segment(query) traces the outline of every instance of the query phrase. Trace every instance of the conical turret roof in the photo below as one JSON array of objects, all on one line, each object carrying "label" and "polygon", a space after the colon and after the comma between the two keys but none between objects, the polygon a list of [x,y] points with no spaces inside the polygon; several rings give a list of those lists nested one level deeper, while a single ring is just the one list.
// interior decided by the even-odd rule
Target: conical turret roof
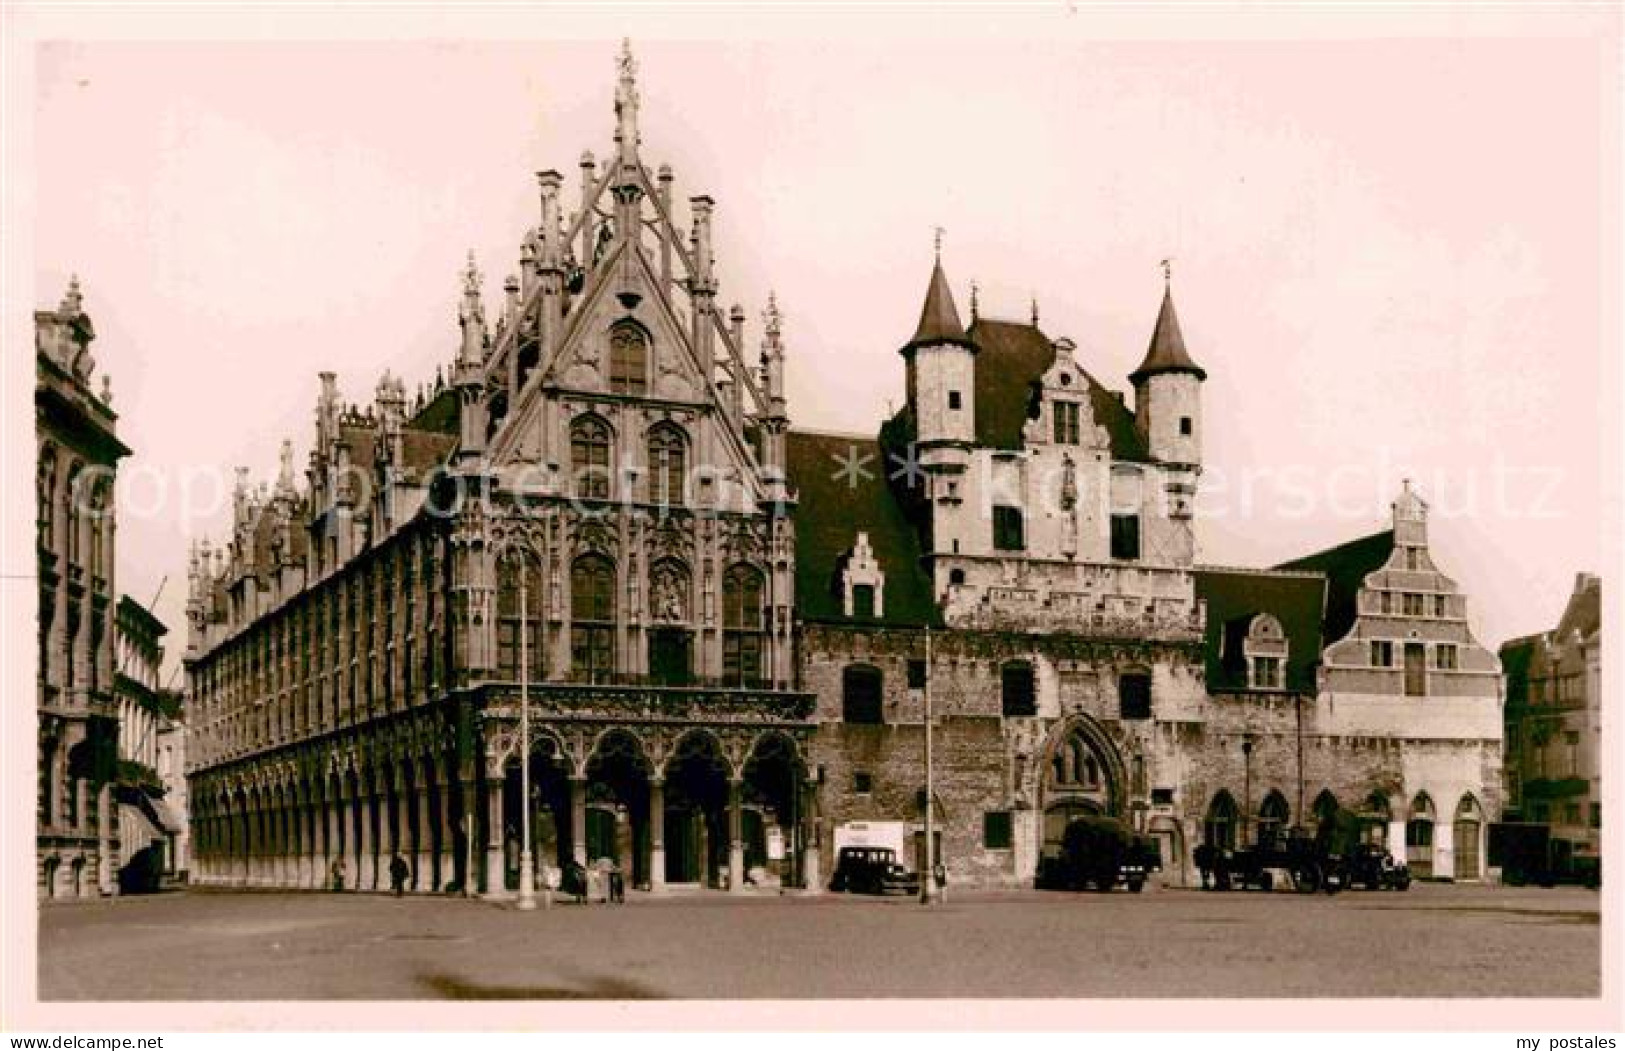
[{"label": "conical turret roof", "polygon": [[940,343],[957,343],[974,349],[974,344],[968,337],[959,317],[946,276],[938,259],[934,266],[922,312],[916,332],[904,349],[906,353],[918,346]]},{"label": "conical turret roof", "polygon": [[1129,377],[1132,383],[1136,384],[1153,375],[1172,372],[1189,372],[1201,380],[1206,380],[1206,372],[1192,360],[1185,347],[1171,296],[1171,287],[1165,285],[1165,292],[1146,356],[1138,368]]}]

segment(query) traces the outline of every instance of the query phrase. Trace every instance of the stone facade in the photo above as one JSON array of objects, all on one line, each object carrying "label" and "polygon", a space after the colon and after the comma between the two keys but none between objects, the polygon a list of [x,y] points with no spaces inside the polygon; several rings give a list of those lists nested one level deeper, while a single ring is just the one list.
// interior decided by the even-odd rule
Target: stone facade
[{"label": "stone facade", "polygon": [[83,898],[112,892],[116,818],[110,795],[118,748],[118,704],[114,691],[115,514],[112,495],[118,462],[130,452],[118,439],[109,378],[103,374],[100,393],[92,390],[96,364],[89,348],[96,334],[75,278],[56,311],[36,311],[37,560],[39,589],[38,674],[38,894],[44,899]]},{"label": "stone facade", "polygon": [[[622,55],[614,149],[605,165],[582,155],[578,207],[566,214],[557,171],[538,175],[539,224],[524,235],[494,323],[488,325],[479,272],[469,260],[450,375],[409,401],[402,383],[386,374],[371,408],[342,407],[333,375],[324,373],[307,485],[294,482],[289,452],[275,489],[239,487],[235,531],[223,549],[194,555],[187,668],[194,713],[190,767],[196,877],[204,883],[382,888],[394,854],[408,860],[411,889],[506,894],[569,864],[615,863],[632,886],[819,883],[817,844],[804,832],[817,814],[804,760],[812,699],[795,689],[791,633],[796,565],[783,465],[786,418],[780,316],[767,304],[759,359],[747,364],[744,309],[720,310],[711,241],[714,201],[690,197],[687,230],[679,228],[670,168],[649,169],[639,158],[638,97],[630,54]],[[522,864],[526,828],[537,848],[534,874]]]},{"label": "stone facade", "polygon": [[[147,872],[177,876],[183,870],[187,835],[184,806],[184,776],[175,749],[182,737],[180,691],[167,689],[161,679],[164,650],[161,640],[169,629],[146,608],[125,594],[117,605],[115,624],[115,690],[118,700],[118,766],[112,794],[116,805],[117,869],[136,878],[135,886],[150,889],[141,879]],[[139,857],[144,851],[154,855],[150,858]]]},{"label": "stone facade", "polygon": [[[342,405],[333,375],[323,375],[306,484],[295,482],[289,451],[275,487],[240,486],[231,539],[193,554],[187,659],[195,871],[202,882],[380,888],[394,853],[410,860],[414,890],[523,888],[523,829],[531,828],[540,869],[612,858],[636,885],[823,886],[823,862],[848,843],[893,844],[911,867],[923,859],[927,690],[940,853],[953,883],[1027,885],[1076,815],[1116,814],[1158,840],[1170,881],[1189,882],[1197,843],[1238,844],[1263,825],[1305,824],[1335,805],[1377,812],[1394,851],[1411,838],[1419,869],[1476,879],[1480,864],[1457,844],[1499,813],[1498,665],[1467,633],[1464,598],[1432,567],[1420,501],[1402,494],[1391,530],[1274,570],[1205,567],[1195,561],[1206,373],[1187,352],[1167,280],[1144,360],[1130,377],[1134,404],[1090,375],[1075,344],[1028,323],[959,315],[939,258],[902,364],[905,406],[868,436],[789,429],[782,321],[769,301],[758,359],[745,363],[745,311],[718,309],[710,197],[691,196],[680,232],[669,169],[639,159],[638,96],[627,54],[616,94],[616,144],[606,164],[582,155],[578,207],[566,213],[558,171],[538,174],[538,226],[526,232],[491,325],[478,270],[467,267],[450,371],[413,399],[387,374],[369,408]],[[1411,645],[1421,645],[1424,667],[1404,673]],[[1400,663],[1374,663],[1380,641]]]}]

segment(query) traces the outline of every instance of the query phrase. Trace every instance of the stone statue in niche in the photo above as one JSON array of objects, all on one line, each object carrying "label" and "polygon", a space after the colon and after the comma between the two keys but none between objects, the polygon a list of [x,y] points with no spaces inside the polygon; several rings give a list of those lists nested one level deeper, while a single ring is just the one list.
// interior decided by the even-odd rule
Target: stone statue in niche
[{"label": "stone statue in niche", "polygon": [[679,570],[670,566],[660,566],[654,571],[650,588],[650,604],[652,617],[658,621],[675,623],[687,620],[683,578]]}]

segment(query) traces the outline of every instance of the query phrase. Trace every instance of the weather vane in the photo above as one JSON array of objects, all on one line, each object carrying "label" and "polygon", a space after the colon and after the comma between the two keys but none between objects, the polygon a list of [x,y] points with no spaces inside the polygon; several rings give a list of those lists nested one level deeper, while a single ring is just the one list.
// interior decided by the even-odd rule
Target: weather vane
[{"label": "weather vane", "polygon": [[1163,272],[1165,284],[1171,283],[1171,269],[1172,257],[1168,257],[1160,260],[1159,264]]},{"label": "weather vane", "polygon": [[936,258],[940,263],[940,258],[943,236],[945,232],[944,228],[937,225],[934,229],[934,245]]}]

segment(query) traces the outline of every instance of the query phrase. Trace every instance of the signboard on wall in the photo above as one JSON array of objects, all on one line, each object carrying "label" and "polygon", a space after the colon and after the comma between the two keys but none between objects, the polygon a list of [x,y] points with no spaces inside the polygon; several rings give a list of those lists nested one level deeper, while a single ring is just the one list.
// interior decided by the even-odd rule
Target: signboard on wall
[{"label": "signboard on wall", "polygon": [[849,846],[858,847],[889,847],[895,851],[899,860],[904,860],[905,826],[903,822],[897,821],[878,822],[868,821],[864,822],[849,822],[838,824],[833,829],[834,846],[837,856],[841,848]]},{"label": "signboard on wall", "polygon": [[777,826],[770,826],[766,833],[766,849],[768,861],[782,861],[785,856],[785,846],[783,830]]}]

